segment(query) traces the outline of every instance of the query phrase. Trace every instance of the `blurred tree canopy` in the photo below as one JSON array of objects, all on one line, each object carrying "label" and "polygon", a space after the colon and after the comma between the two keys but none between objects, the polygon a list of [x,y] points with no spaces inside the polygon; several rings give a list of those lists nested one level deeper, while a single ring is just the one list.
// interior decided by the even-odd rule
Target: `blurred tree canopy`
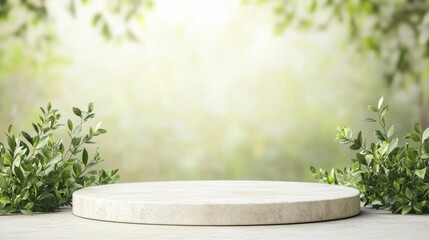
[{"label": "blurred tree canopy", "polygon": [[360,51],[368,53],[374,57],[379,64],[381,73],[386,84],[393,88],[406,88],[410,86],[417,86],[419,90],[418,98],[420,110],[420,120],[423,126],[428,127],[429,123],[428,80],[429,72],[429,0],[388,0],[384,1],[376,0],[308,0],[304,1],[292,0],[283,0],[267,1],[263,0],[258,3],[270,4],[278,18],[276,29],[280,34],[289,27],[296,27],[300,29],[325,29],[333,23],[339,23],[348,28],[351,43]]},{"label": "blurred tree canopy", "polygon": [[56,23],[61,18],[84,21],[103,38],[109,41],[138,40],[135,33],[143,22],[144,14],[153,7],[153,0],[107,0],[103,1],[79,0],[53,1],[43,0],[0,0],[0,95],[3,99],[0,103],[0,109],[3,113],[0,117],[0,123],[4,124],[12,122],[21,121],[25,117],[13,112],[14,107],[18,106],[28,108],[20,113],[31,111],[31,107],[26,104],[36,96],[44,96],[49,99],[57,92],[60,82],[56,70],[70,63],[69,58],[58,53],[54,47],[60,44],[60,36],[58,36]]},{"label": "blurred tree canopy", "polygon": [[[56,39],[55,34],[49,26],[54,20],[51,13],[50,2],[45,0],[0,0],[0,26],[2,30],[0,33],[0,41],[13,37],[21,39],[26,39],[31,29],[33,36],[36,32],[37,47],[46,43],[50,44]],[[124,37],[134,41],[138,39],[129,26],[130,21],[142,22],[144,10],[153,8],[153,0],[109,0],[103,2],[106,8],[95,11],[92,15],[90,24],[106,39]],[[96,3],[96,1],[84,0],[70,0],[63,5],[73,17],[76,17],[83,8],[91,6],[91,2]],[[111,29],[113,24],[119,24],[125,25],[125,31],[115,34]]]}]

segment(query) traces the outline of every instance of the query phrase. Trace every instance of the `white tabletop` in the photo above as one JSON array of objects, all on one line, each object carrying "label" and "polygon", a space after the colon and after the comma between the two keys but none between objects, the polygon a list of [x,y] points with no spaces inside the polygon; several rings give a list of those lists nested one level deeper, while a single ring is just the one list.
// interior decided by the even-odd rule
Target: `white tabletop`
[{"label": "white tabletop", "polygon": [[188,225],[252,225],[275,224],[321,221],[343,218],[353,216],[359,213],[359,192],[354,189],[340,186],[314,183],[267,181],[167,181],[165,182],[146,182],[108,185],[86,188],[75,192],[73,196],[73,211],[75,215],[87,218],[121,222],[159,224]]}]

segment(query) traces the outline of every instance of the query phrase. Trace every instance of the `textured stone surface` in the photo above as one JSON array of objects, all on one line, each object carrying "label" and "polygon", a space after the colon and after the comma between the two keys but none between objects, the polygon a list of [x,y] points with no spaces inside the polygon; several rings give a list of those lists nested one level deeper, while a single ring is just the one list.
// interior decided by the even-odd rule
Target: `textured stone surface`
[{"label": "textured stone surface", "polygon": [[355,189],[331,185],[311,183],[264,181],[178,181],[176,182],[153,182],[107,185],[87,188],[77,191],[73,195],[73,213],[78,216],[93,219],[118,222],[156,224],[187,225],[254,225],[277,224],[322,221],[344,218],[356,215],[360,213],[359,193]]},{"label": "textured stone surface", "polygon": [[0,216],[0,239],[15,239],[19,240],[38,239],[59,239],[63,240],[74,239],[84,240],[127,239],[147,239],[154,240],[173,239],[177,240],[181,239],[192,240],[219,239],[225,240],[230,239],[252,239],[259,240],[264,239],[275,240],[279,239],[298,240],[315,239],[319,240],[348,239],[355,240],[370,239],[391,240],[395,239],[402,240],[406,239],[421,240],[427,240],[429,235],[429,215],[399,215],[379,210],[363,209],[358,216],[337,221],[329,221],[313,223],[278,225],[248,226],[179,226],[157,225],[133,224],[98,221],[77,217],[72,214],[71,209],[63,209],[60,213],[36,214],[32,216],[17,215],[7,216]]}]

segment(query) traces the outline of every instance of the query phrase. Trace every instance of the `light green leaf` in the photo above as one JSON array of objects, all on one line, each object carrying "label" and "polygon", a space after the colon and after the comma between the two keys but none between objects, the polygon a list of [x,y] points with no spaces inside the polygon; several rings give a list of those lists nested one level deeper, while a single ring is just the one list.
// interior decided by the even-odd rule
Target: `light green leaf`
[{"label": "light green leaf", "polygon": [[94,129],[94,131],[97,131],[100,127],[102,123],[101,121],[97,123]]},{"label": "light green leaf", "polygon": [[25,206],[24,208],[28,210],[32,209],[34,205],[34,203],[32,202],[28,202]]},{"label": "light green leaf", "polygon": [[11,203],[11,199],[7,196],[3,196],[1,197],[0,198],[0,203],[6,204]]},{"label": "light green leaf", "polygon": [[37,143],[35,147],[36,149],[37,150],[45,146],[49,140],[49,135],[45,135],[47,136],[42,137]]},{"label": "light green leaf", "polygon": [[429,128],[426,128],[422,135],[422,141],[421,139],[422,143],[427,139],[429,138]]},{"label": "light green leaf", "polygon": [[401,213],[403,215],[408,214],[412,208],[411,207],[410,205],[407,205],[403,207]]},{"label": "light green leaf", "polygon": [[368,109],[373,112],[378,112],[379,111],[376,107],[372,105],[368,105]]},{"label": "light green leaf", "polygon": [[378,109],[380,109],[383,103],[384,97],[383,96],[379,99],[378,104]]},{"label": "light green leaf", "polygon": [[393,125],[392,125],[387,132],[387,137],[390,138],[393,134],[395,130]]},{"label": "light green leaf", "polygon": [[396,138],[392,140],[393,141],[389,143],[389,145],[388,149],[387,154],[389,154],[397,147],[398,143],[398,138]]},{"label": "light green leaf", "polygon": [[67,121],[67,125],[69,130],[72,131],[73,127],[73,124],[71,120],[69,118]]},{"label": "light green leaf", "polygon": [[416,170],[415,173],[419,178],[424,179],[426,172],[426,166],[425,168]]},{"label": "light green leaf", "polygon": [[19,209],[19,211],[25,215],[31,215],[34,213],[30,210],[26,209]]}]

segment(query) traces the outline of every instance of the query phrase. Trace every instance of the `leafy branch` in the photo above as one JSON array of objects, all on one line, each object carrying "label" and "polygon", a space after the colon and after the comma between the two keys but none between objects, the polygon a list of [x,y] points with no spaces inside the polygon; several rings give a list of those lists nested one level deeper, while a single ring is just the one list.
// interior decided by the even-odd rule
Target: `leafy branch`
[{"label": "leafy branch", "polygon": [[87,133],[82,133],[84,124],[95,116],[93,103],[88,104],[86,112],[78,108],[73,108],[73,112],[80,119],[79,123],[75,127],[71,119],[67,120],[67,130],[70,140],[69,146],[66,151],[62,139],[57,138],[53,132],[64,125],[59,123],[61,115],[57,109],[52,109],[50,102],[46,108],[40,108],[42,113],[39,117],[39,121],[32,124],[34,131],[33,135],[23,131],[18,135],[13,134],[13,126],[10,125],[6,134],[7,144],[0,143],[0,214],[7,214],[19,212],[31,215],[34,211],[41,212],[59,211],[60,206],[71,205],[73,192],[81,188],[94,185],[113,183],[119,180],[118,170],[108,171],[102,169],[98,170],[89,170],[94,166],[103,161],[97,149],[91,158],[86,148],[86,144],[94,144],[93,138],[107,132],[100,127],[101,121],[94,128],[90,127]]},{"label": "leafy branch", "polygon": [[407,134],[404,139],[411,140],[413,144],[407,142],[402,146],[398,146],[399,138],[393,136],[394,132],[394,125],[387,129],[385,117],[388,111],[388,106],[383,106],[383,97],[378,102],[378,106],[368,105],[369,110],[377,114],[377,120],[372,118],[366,118],[364,122],[377,122],[380,128],[374,131],[374,135],[377,141],[372,143],[367,147],[366,140],[362,141],[362,134],[360,130],[357,137],[353,138],[352,130],[347,127],[338,127],[339,133],[335,136],[340,143],[348,145],[351,150],[358,151],[350,166],[345,167],[343,171],[333,168],[329,173],[321,168],[318,172],[312,165],[309,169],[319,181],[331,184],[339,184],[357,188],[361,194],[361,200],[368,206],[390,210],[395,213],[400,213],[404,214],[411,213],[429,213],[429,174],[427,173],[429,164],[429,127],[422,132],[420,124],[416,122],[414,125],[413,132]]}]

